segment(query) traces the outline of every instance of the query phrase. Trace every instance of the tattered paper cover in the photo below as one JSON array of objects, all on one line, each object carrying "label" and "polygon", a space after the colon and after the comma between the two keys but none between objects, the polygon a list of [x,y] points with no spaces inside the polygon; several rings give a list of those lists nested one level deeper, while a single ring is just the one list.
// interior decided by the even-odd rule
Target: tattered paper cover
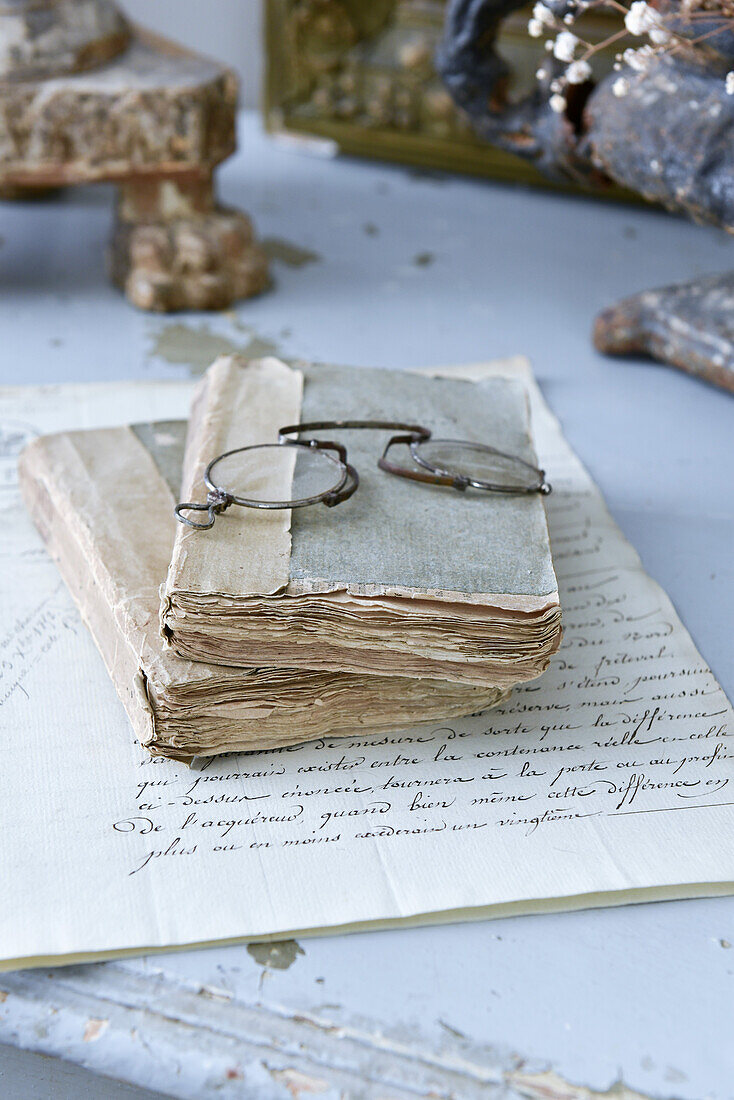
[{"label": "tattered paper cover", "polygon": [[645,572],[520,361],[462,369],[464,373],[510,372],[530,389],[539,458],[555,483],[547,510],[566,625],[563,646],[546,674],[488,713],[423,727],[220,758],[202,772],[147,755],[130,737],[127,718],[89,633],[22,505],[15,483],[15,454],[34,433],[187,415],[191,386],[155,383],[0,390],[0,499],[5,537],[0,543],[2,608],[0,687],[3,787],[0,805],[0,958],[5,968],[57,964],[200,945],[427,922],[462,920],[734,892],[732,708],[664,592]]},{"label": "tattered paper cover", "polygon": [[[542,673],[560,638],[560,612],[543,502],[539,495],[463,492],[420,485],[385,473],[376,464],[388,433],[356,430],[320,433],[344,441],[361,478],[358,491],[348,502],[330,511],[321,506],[271,512],[231,507],[206,533],[182,526],[178,532],[163,600],[162,626],[172,646],[181,656],[247,665],[267,653],[270,662],[421,677],[431,673],[466,682],[511,685]],[[186,499],[204,499],[203,469],[216,456],[237,447],[276,440],[278,429],[285,424],[318,420],[369,419],[408,421],[429,426],[435,437],[469,439],[487,443],[534,464],[526,392],[516,381],[499,378],[472,381],[422,377],[405,372],[314,365],[296,371],[274,359],[251,362],[231,355],[218,360],[207,373],[195,403],[189,432],[183,493]],[[271,499],[288,498],[288,471],[278,469],[266,485]]]},{"label": "tattered paper cover", "polygon": [[266,667],[238,669],[183,660],[165,646],[159,630],[159,590],[168,568],[175,527],[173,508],[181,477],[186,421],[164,421],[107,429],[56,433],[38,438],[26,447],[19,462],[20,481],[26,505],[94,637],[139,740],[153,753],[182,759],[230,751],[272,748],[326,736],[339,736],[449,718],[493,705],[503,697],[502,690],[428,679],[418,681],[353,674]]}]

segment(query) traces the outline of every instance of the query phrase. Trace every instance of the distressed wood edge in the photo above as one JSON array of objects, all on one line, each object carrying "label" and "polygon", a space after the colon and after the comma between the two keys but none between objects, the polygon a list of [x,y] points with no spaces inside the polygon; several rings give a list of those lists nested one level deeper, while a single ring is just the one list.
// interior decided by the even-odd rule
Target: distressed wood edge
[{"label": "distressed wood edge", "polygon": [[387,1034],[378,1021],[361,1020],[347,1025],[319,1014],[237,1000],[225,989],[174,980],[160,971],[141,974],[122,963],[71,968],[62,972],[44,969],[0,977],[0,1039],[17,1047],[68,1060],[98,1074],[188,1100],[212,1098],[260,1100],[292,1100],[303,1094],[334,1100],[360,1096],[360,1100],[414,1100],[418,1097],[471,1100],[653,1100],[618,1081],[604,1092],[568,1080],[550,1067],[489,1045],[477,1044],[444,1023],[445,1034],[433,1049],[420,1042]]}]

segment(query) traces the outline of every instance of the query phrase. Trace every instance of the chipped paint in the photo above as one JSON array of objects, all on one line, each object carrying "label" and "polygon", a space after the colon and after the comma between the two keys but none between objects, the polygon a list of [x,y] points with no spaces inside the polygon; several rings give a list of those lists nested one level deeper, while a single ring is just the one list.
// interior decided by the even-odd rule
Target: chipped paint
[{"label": "chipped paint", "polygon": [[0,990],[0,1003],[4,1003],[7,999],[9,995],[6,991],[2,990]]},{"label": "chipped paint", "polygon": [[278,345],[273,341],[265,337],[261,337],[253,333],[245,350],[245,354],[250,358],[260,358],[272,355],[278,355],[287,362],[288,358],[279,353]]},{"label": "chipped paint", "polygon": [[261,241],[261,246],[268,258],[273,261],[280,262],[289,267],[298,268],[320,261],[322,257],[317,252],[284,239],[275,237],[268,237]]},{"label": "chipped paint", "polygon": [[448,184],[452,178],[446,173],[436,170],[425,168],[412,167],[405,170],[406,176],[411,180],[439,186]]},{"label": "chipped paint", "polygon": [[252,943],[247,946],[247,952],[258,964],[268,969],[275,969],[286,970],[294,963],[299,955],[305,955],[304,949],[294,940],[285,940],[285,941],[261,943]]},{"label": "chipped paint", "polygon": [[440,1026],[447,1032],[458,1039],[466,1039],[467,1037],[463,1032],[439,1018],[437,1021]]},{"label": "chipped paint", "polygon": [[240,354],[253,358],[277,354],[278,348],[274,342],[260,336],[250,327],[237,320],[234,326],[248,338],[243,341],[235,340],[221,333],[215,332],[207,323],[195,326],[180,322],[166,324],[155,328],[152,333],[152,346],[149,355],[162,359],[167,363],[187,367],[190,375],[201,375],[219,355]]},{"label": "chipped paint", "polygon": [[[4,984],[20,1007],[11,1021],[0,1014],[2,1040],[85,1063],[88,1068],[138,1084],[149,1084],[151,1059],[156,1059],[158,1088],[170,1094],[236,1100],[243,1093],[299,1100],[350,1098],[365,1100],[425,1100],[451,1097],[463,1100],[653,1100],[619,1082],[605,1092],[572,1083],[553,1071],[530,1072],[526,1061],[515,1052],[447,1034],[436,1044],[411,1027],[401,1027],[398,1034],[375,1019],[335,1025],[330,1018],[291,1012],[283,1006],[213,998],[202,1011],[201,988],[157,972],[151,985],[151,974],[114,964],[108,967],[73,967],[58,971],[27,971],[5,976]],[[41,1040],[33,1030],[48,1023],[48,978],[53,975],[54,1004],[63,1015]],[[283,949],[284,943],[250,945],[249,951],[265,967],[274,963],[271,952]],[[296,958],[302,949],[294,940],[285,941],[286,952]],[[104,1002],[104,1012],[79,1012],[87,1004]],[[73,1053],[86,1023],[84,1055]],[[93,1042],[106,1027],[110,1025],[103,1044]],[[200,1081],[203,1063],[209,1071],[205,1082]],[[673,1092],[661,1092],[660,1099],[670,1100]],[[110,975],[121,985],[110,989]],[[146,1025],[139,1025],[141,1011]]]},{"label": "chipped paint", "polygon": [[565,1080],[552,1070],[536,1074],[529,1074],[518,1072],[507,1075],[507,1081],[520,1095],[528,1100],[652,1100],[649,1096],[628,1088],[622,1081],[617,1081],[606,1091],[593,1090],[583,1085],[575,1085]]},{"label": "chipped paint", "polygon": [[227,990],[216,987],[205,985],[200,988],[199,993],[200,996],[215,1000],[228,1001],[232,999],[232,994]]},{"label": "chipped paint", "polygon": [[274,1081],[283,1086],[289,1091],[292,1097],[296,1100],[303,1094],[314,1095],[326,1092],[329,1087],[329,1083],[323,1079],[311,1076],[292,1068],[278,1069],[267,1067],[270,1074]]},{"label": "chipped paint", "polygon": [[87,1022],[84,1030],[83,1037],[83,1042],[92,1042],[98,1040],[107,1029],[109,1025],[109,1019],[90,1018]]}]

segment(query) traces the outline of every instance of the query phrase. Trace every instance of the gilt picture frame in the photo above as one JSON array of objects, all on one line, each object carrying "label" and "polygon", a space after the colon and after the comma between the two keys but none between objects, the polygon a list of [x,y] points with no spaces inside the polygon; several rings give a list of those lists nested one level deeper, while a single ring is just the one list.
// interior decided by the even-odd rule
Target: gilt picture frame
[{"label": "gilt picture frame", "polygon": [[[616,185],[600,191],[551,182],[531,164],[506,151],[494,148],[476,136],[463,112],[455,106],[434,67],[433,59],[442,31],[445,0],[341,0],[263,0],[266,59],[263,104],[265,124],[269,132],[320,144],[325,151],[395,161],[424,170],[452,171],[617,199],[634,198]],[[512,93],[520,94],[531,85],[544,47],[526,33],[530,7],[512,14],[504,23],[500,40],[502,52],[513,70]],[[589,32],[600,41],[610,35],[610,17],[600,14]],[[600,50],[597,64],[611,68],[614,52]]]}]

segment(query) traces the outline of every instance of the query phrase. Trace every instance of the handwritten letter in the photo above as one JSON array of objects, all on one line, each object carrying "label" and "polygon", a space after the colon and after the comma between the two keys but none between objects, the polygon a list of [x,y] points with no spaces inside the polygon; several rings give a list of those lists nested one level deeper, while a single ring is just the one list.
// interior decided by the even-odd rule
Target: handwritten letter
[{"label": "handwritten letter", "polygon": [[[566,633],[563,645],[547,675],[517,691],[503,707],[446,724],[215,759],[197,771],[146,756],[135,744],[100,659],[22,510],[10,476],[1,478],[0,499],[9,536],[2,551],[4,600],[12,609],[0,639],[0,715],[7,795],[0,810],[5,840],[3,882],[16,884],[0,901],[4,966],[112,955],[118,951],[420,919],[447,919],[734,891],[734,770],[732,766],[731,707],[661,589],[644,572],[528,375],[538,451],[555,489],[547,502]],[[8,445],[27,432],[140,417],[181,415],[190,396],[187,385],[6,392],[0,404],[0,432]]]}]

